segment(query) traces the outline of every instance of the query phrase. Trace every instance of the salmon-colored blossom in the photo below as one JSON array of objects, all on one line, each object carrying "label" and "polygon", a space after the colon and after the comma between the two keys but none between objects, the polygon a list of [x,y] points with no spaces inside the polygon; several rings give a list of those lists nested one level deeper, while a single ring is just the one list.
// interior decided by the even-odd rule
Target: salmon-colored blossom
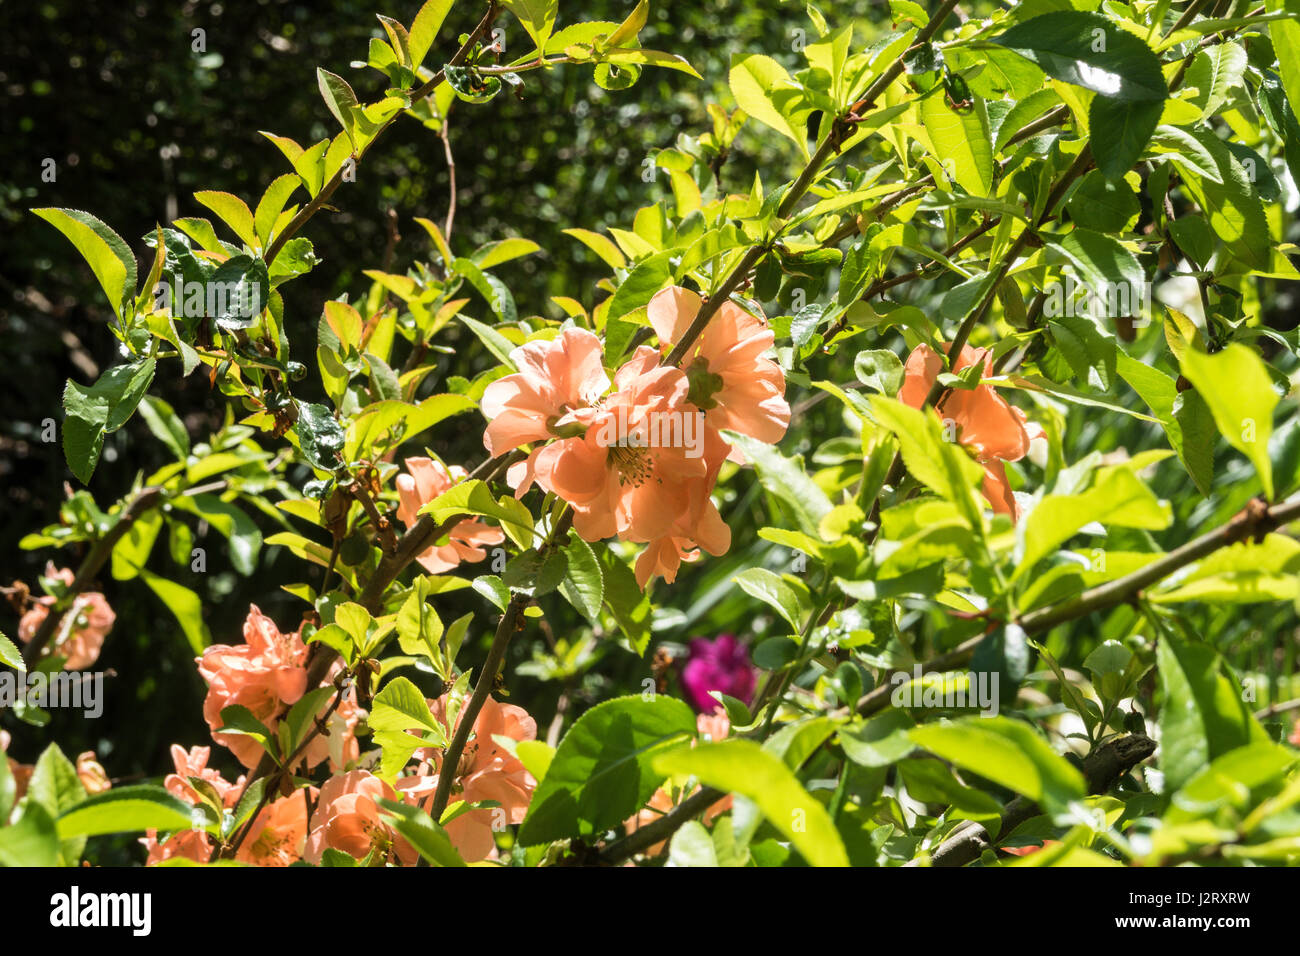
[{"label": "salmon-colored blossom", "polygon": [[393,859],[408,865],[413,864],[419,854],[384,821],[379,799],[397,801],[398,795],[392,786],[365,770],[354,770],[330,778],[321,788],[306,840],[304,858],[315,865],[320,863],[325,850],[331,848],[346,853],[360,861],[370,857],[372,863],[380,865]]},{"label": "salmon-colored blossom", "polygon": [[511,360],[519,371],[496,380],[487,387],[481,401],[481,409],[488,421],[483,444],[494,457],[526,443],[544,441],[563,434],[569,425],[585,424],[591,408],[609,387],[609,379],[602,364],[602,348],[600,340],[588,330],[568,329],[551,341],[532,341],[513,350]]},{"label": "salmon-colored blossom", "polygon": [[[253,768],[262,756],[262,747],[249,735],[215,733],[224,723],[220,715],[224,708],[237,705],[244,707],[273,731],[281,715],[307,692],[307,648],[298,632],[284,634],[254,604],[244,625],[245,645],[211,645],[197,661],[199,671],[209,686],[204,703],[204,715],[216,742],[230,749],[245,767]],[[330,737],[315,738],[304,752],[304,760],[309,769],[329,757],[333,768],[339,769],[359,755],[354,733],[360,714],[353,689],[349,689],[329,722]]]},{"label": "salmon-colored blossom", "polygon": [[[639,812],[625,822],[625,830],[629,835],[650,824],[672,810],[676,806],[669,788],[660,786]],[[702,742],[716,742],[729,736],[730,724],[724,709],[719,705],[712,713],[698,713],[697,718],[697,731]],[[733,796],[728,794],[707,808],[703,814],[704,822],[709,823],[733,807]],[[647,856],[659,855],[668,844],[666,839],[651,846],[644,851]],[[681,799],[686,799],[691,794],[682,794]]]},{"label": "salmon-colored blossom", "polygon": [[87,751],[78,755],[75,764],[76,773],[83,787],[89,795],[101,793],[111,789],[111,783],[105,770],[92,751]]},{"label": "salmon-colored blossom", "polygon": [[[16,787],[14,799],[14,805],[25,795],[28,783],[34,770],[34,766],[21,763],[14,759],[7,756],[11,740],[10,734],[6,731],[0,730],[0,753],[5,754],[8,764],[8,768]],[[4,825],[6,821],[0,817],[0,826]]]},{"label": "salmon-colored blossom", "polygon": [[[116,616],[103,594],[96,592],[83,592],[76,596],[60,622],[45,653],[65,656],[64,670],[80,670],[92,666],[100,654],[105,639],[114,624]],[[18,635],[24,643],[29,644],[57,601],[52,595],[35,599],[35,604],[19,620]],[[70,569],[57,569],[49,563],[45,577],[56,579],[70,587],[76,577]]]},{"label": "salmon-colored blossom", "polygon": [[279,799],[261,809],[243,840],[236,855],[236,860],[256,866],[279,867],[287,866],[303,858],[307,836],[308,805],[317,795],[315,787],[307,787]]},{"label": "salmon-colored blossom", "polygon": [[[1004,462],[1020,460],[1028,452],[1031,440],[1042,431],[1035,426],[1027,426],[1024,413],[1007,403],[991,385],[979,385],[973,389],[954,388],[947,391],[937,410],[941,417],[955,426],[957,441],[969,450],[984,469],[983,493],[995,512],[1010,515],[1013,521],[1018,519],[1019,509],[1007,478]],[[905,380],[898,397],[900,401],[915,408],[922,408],[931,389],[944,367],[943,357],[923,342],[911,352],[905,364]],[[973,365],[982,364],[984,378],[993,375],[992,354],[987,350],[963,346],[952,370],[956,374]]]},{"label": "salmon-colored blossom", "polygon": [[[763,355],[774,344],[774,334],[762,317],[755,316],[729,299],[721,304],[686,354],[681,364],[689,381],[688,400],[703,411],[710,426],[739,432],[770,444],[780,441],[790,422],[790,409],[785,397],[785,377],[780,365]],[[704,304],[697,293],[675,285],[656,294],[650,302],[646,314],[665,352],[682,338]]]},{"label": "salmon-colored blossom", "polygon": [[[470,862],[488,859],[496,850],[494,832],[523,821],[537,783],[519,760],[493,738],[503,736],[518,741],[536,739],[536,723],[522,707],[498,702],[489,695],[475,720],[473,732],[456,767],[449,807],[460,801],[472,803],[495,801],[499,806],[466,811],[445,825],[447,835],[462,858]],[[441,772],[442,750],[422,747],[414,756],[422,762],[416,774],[398,781],[397,785],[410,801],[428,810]],[[448,697],[428,701],[434,717],[446,727]],[[456,729],[448,727],[449,737]]]},{"label": "salmon-colored blossom", "polygon": [[[424,456],[405,459],[404,465],[408,473],[397,475],[396,484],[399,495],[398,518],[409,528],[419,521],[419,509],[466,477],[464,469],[458,466],[448,469],[440,462]],[[450,531],[445,544],[432,545],[416,558],[429,573],[440,573],[454,568],[462,562],[477,562],[487,557],[483,546],[496,545],[505,541],[503,532],[480,521],[468,519],[456,524]]]},{"label": "salmon-colored blossom", "polygon": [[686,402],[687,380],[680,370],[659,365],[657,351],[643,346],[615,375],[616,391],[606,399],[583,435],[552,442],[534,454],[520,492],[533,480],[572,505],[575,531],[588,542],[614,536],[640,543],[655,542],[649,558],[641,563],[637,576],[644,583],[656,569],[675,569],[680,556],[698,545],[717,555],[730,547],[730,532],[708,495],[728,448],[716,431],[701,420],[698,410]]},{"label": "salmon-colored blossom", "polygon": [[201,798],[190,782],[189,777],[196,777],[212,786],[225,807],[234,808],[242,792],[245,778],[241,775],[234,784],[228,783],[216,769],[207,766],[212,748],[205,746],[195,746],[188,751],[174,743],[169,750],[176,771],[164,777],[164,786],[174,796],[192,805],[198,803]]},{"label": "salmon-colored blossom", "polygon": [[[211,786],[226,808],[234,808],[242,792],[245,779],[242,775],[235,784],[228,783],[217,770],[206,765],[210,756],[210,747],[196,746],[187,751],[174,743],[169,750],[176,771],[164,777],[164,787],[174,796],[193,807],[204,801],[189,780],[190,776],[198,778]],[[176,856],[206,863],[215,847],[203,830],[180,830],[160,845],[156,829],[148,829],[145,836],[138,841],[148,850],[147,865],[153,865]]]}]

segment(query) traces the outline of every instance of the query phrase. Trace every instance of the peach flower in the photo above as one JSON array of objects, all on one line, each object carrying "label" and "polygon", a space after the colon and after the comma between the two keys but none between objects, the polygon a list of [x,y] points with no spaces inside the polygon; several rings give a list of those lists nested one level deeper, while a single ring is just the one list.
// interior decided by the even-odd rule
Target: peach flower
[{"label": "peach flower", "polygon": [[[459,760],[448,806],[452,807],[458,802],[495,801],[499,806],[466,811],[446,824],[447,835],[462,858],[470,862],[486,859],[494,854],[496,847],[494,832],[507,825],[522,823],[537,783],[519,760],[493,739],[497,735],[519,741],[536,739],[536,723],[522,707],[498,702],[489,695],[474,722],[474,731]],[[422,747],[415,755],[422,763],[417,774],[399,781],[398,786],[414,804],[429,808],[441,768],[442,750]],[[428,702],[435,718],[446,727],[447,695]]]},{"label": "peach flower", "polygon": [[[957,440],[968,449],[984,469],[983,493],[995,512],[1010,515],[1013,521],[1018,519],[1019,510],[1007,479],[1004,462],[1020,460],[1028,452],[1031,439],[1042,433],[1038,426],[1027,427],[1024,413],[1009,404],[990,385],[980,385],[973,389],[950,388],[936,410],[945,421],[951,421],[957,428]],[[943,358],[923,342],[910,353],[905,365],[905,380],[898,397],[900,401],[915,408],[922,408],[933,385],[944,368]],[[963,347],[953,369],[954,374],[982,362],[984,378],[993,375],[992,356],[988,350]]]},{"label": "peach flower", "polygon": [[[777,443],[787,431],[791,411],[785,399],[785,379],[780,365],[762,355],[774,345],[774,334],[764,319],[753,315],[729,299],[723,302],[687,353],[682,363],[689,382],[689,400],[704,412],[709,425],[718,429],[730,429],[769,444]],[[656,294],[648,304],[648,318],[665,352],[682,337],[703,306],[699,294],[675,285]]]},{"label": "peach flower", "polygon": [[304,858],[314,864],[319,864],[326,848],[336,849],[362,861],[374,852],[373,862],[387,862],[395,856],[399,862],[408,865],[415,863],[418,856],[412,847],[384,822],[378,799],[398,800],[398,795],[392,787],[366,770],[354,770],[331,778],[321,787],[318,803],[310,821],[310,829],[306,839]]},{"label": "peach flower", "polygon": [[[261,759],[262,747],[255,739],[243,734],[223,734],[214,732],[222,726],[221,711],[228,706],[242,705],[273,732],[281,714],[299,700],[307,690],[307,648],[298,632],[283,635],[273,622],[253,605],[244,625],[245,645],[211,645],[197,661],[199,671],[209,686],[204,703],[204,715],[216,742],[230,749],[245,767],[252,768]],[[312,741],[303,755],[309,769],[329,757],[333,767],[340,768],[359,754],[353,733],[361,712],[356,706],[355,689],[349,689],[330,722],[331,737],[339,733],[338,741],[323,736]]]},{"label": "peach flower", "polygon": [[[23,764],[11,758],[6,757],[10,773],[15,782],[16,788],[14,799],[15,805],[25,795],[29,781],[34,771],[34,766]],[[0,730],[0,754],[7,754],[10,746],[11,737],[7,731]],[[4,825],[5,820],[0,819],[0,826]]]},{"label": "peach flower", "polygon": [[[115,622],[115,614],[103,594],[96,592],[83,592],[77,596],[58,625],[45,653],[62,655],[66,658],[64,670],[80,670],[89,667],[97,660],[106,637]],[[29,644],[57,601],[53,596],[37,598],[33,607],[24,614],[19,623],[18,634],[23,643]],[[59,580],[70,586],[76,578],[69,569],[56,569],[49,563],[45,576]]]},{"label": "peach flower", "polygon": [[193,805],[201,799],[187,778],[196,777],[211,785],[221,799],[224,807],[233,808],[242,794],[245,778],[241,775],[234,784],[227,782],[217,770],[206,765],[210,757],[210,746],[195,746],[188,751],[174,743],[169,750],[176,771],[164,777],[164,787],[175,797]]},{"label": "peach flower", "polygon": [[614,536],[651,546],[638,563],[637,577],[643,585],[656,572],[673,579],[681,559],[692,559],[697,545],[715,555],[727,552],[731,534],[709,496],[728,447],[695,407],[686,401],[687,377],[675,368],[659,366],[657,351],[644,346],[615,374],[616,391],[607,398],[583,435],[555,441],[534,453],[516,493],[522,494],[533,481],[564,499],[573,509],[575,531],[588,542]]},{"label": "peach flower", "polygon": [[[424,457],[406,458],[404,465],[409,474],[398,474],[396,481],[399,498],[398,518],[409,528],[418,522],[420,508],[466,477],[464,469],[455,465],[449,470],[440,462]],[[478,562],[486,557],[485,545],[496,545],[505,541],[503,532],[480,521],[468,519],[456,524],[450,531],[446,544],[431,546],[416,558],[426,570],[435,574],[450,570],[463,562]]]},{"label": "peach flower", "polygon": [[92,751],[87,751],[78,755],[75,764],[77,776],[88,795],[95,795],[111,789],[111,783],[106,772]]},{"label": "peach flower", "polygon": [[[630,834],[651,823],[671,811],[676,805],[668,788],[659,787],[643,808],[625,823],[625,831]],[[729,736],[730,725],[724,709],[719,706],[710,714],[701,713],[697,715],[697,733],[703,742],[716,742]],[[704,822],[709,823],[732,808],[733,797],[729,794],[710,806],[703,814]],[[662,852],[669,841],[665,840],[653,845],[643,852],[648,856],[655,856]],[[686,799],[690,794],[683,794],[681,799]]]},{"label": "peach flower", "polygon": [[236,854],[236,860],[257,866],[278,867],[287,866],[303,857],[307,836],[307,812],[309,803],[316,795],[315,787],[308,787],[276,800],[260,810]]},{"label": "peach flower", "polygon": [[[202,800],[187,778],[196,777],[210,784],[222,800],[224,808],[233,808],[242,794],[244,779],[242,775],[234,785],[226,781],[216,769],[206,766],[211,752],[209,747],[194,747],[187,751],[174,743],[169,750],[176,771],[164,777],[164,786],[168,792],[183,802],[196,807]],[[162,844],[158,843],[156,829],[148,829],[139,842],[148,850],[146,865],[153,865],[176,856],[202,863],[207,862],[215,848],[207,833],[200,830],[178,831]]]},{"label": "peach flower", "polygon": [[156,830],[150,829],[139,842],[148,850],[146,865],[151,866],[176,857],[188,859],[197,863],[207,863],[214,850],[214,845],[206,832],[194,829],[178,831],[162,844],[157,843]]},{"label": "peach flower", "polygon": [[552,341],[534,341],[514,349],[510,358],[519,371],[492,382],[484,392],[480,407],[488,422],[483,444],[494,457],[526,443],[544,441],[562,434],[566,426],[583,421],[591,407],[611,384],[602,364],[601,341],[589,331],[568,328]]}]

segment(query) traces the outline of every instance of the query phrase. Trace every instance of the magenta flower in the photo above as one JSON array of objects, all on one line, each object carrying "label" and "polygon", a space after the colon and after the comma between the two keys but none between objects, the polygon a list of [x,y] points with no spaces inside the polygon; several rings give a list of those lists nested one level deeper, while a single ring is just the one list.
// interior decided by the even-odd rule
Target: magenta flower
[{"label": "magenta flower", "polygon": [[690,659],[682,670],[681,679],[688,701],[699,713],[712,713],[719,705],[709,692],[719,691],[749,704],[754,690],[755,674],[746,645],[731,634],[722,634],[715,639],[695,638],[690,641]]}]

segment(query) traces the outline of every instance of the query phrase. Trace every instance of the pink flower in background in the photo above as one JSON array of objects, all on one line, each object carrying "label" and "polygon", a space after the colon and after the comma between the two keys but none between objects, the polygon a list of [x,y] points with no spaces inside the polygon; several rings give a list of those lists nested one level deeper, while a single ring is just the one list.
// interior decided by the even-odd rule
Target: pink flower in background
[{"label": "pink flower in background", "polygon": [[746,645],[730,634],[723,634],[711,641],[705,638],[694,638],[690,643],[690,656],[681,674],[681,680],[688,702],[701,714],[712,714],[719,704],[710,692],[718,691],[749,704],[755,685],[755,674]]},{"label": "pink flower in background", "polygon": [[[946,420],[951,420],[957,428],[957,440],[968,449],[984,469],[983,493],[995,512],[1009,515],[1014,522],[1019,517],[1019,510],[1007,479],[1004,461],[1018,461],[1028,452],[1031,439],[1041,434],[1041,427],[1027,427],[1024,413],[1008,403],[989,385],[980,385],[973,389],[950,389],[936,411]],[[905,380],[898,399],[913,408],[922,408],[928,395],[944,366],[943,357],[923,342],[911,352],[905,364]],[[988,350],[963,347],[952,369],[955,373],[974,365],[983,364],[983,377],[992,376],[992,356]]]},{"label": "pink flower in background", "polygon": [[483,444],[494,457],[526,443],[545,441],[560,434],[570,424],[584,424],[589,420],[591,408],[611,384],[602,364],[602,343],[591,331],[569,328],[551,341],[533,341],[513,350],[510,358],[519,371],[492,382],[483,393],[481,409],[488,422]]},{"label": "pink flower in background", "polygon": [[[83,592],[77,596],[59,624],[47,649],[47,653],[63,655],[66,659],[64,670],[78,670],[88,668],[97,660],[106,637],[115,622],[115,614],[103,594],[96,592]],[[22,616],[17,632],[24,643],[29,644],[57,601],[53,596],[37,598],[35,605]],[[69,569],[56,569],[49,563],[45,576],[57,579],[70,586],[76,578]]]},{"label": "pink flower in background", "polygon": [[1296,746],[1300,746],[1300,718],[1297,718],[1291,734],[1289,738],[1289,742]]},{"label": "pink flower in background", "polygon": [[[399,498],[398,518],[409,528],[419,521],[418,510],[467,476],[465,470],[456,465],[449,470],[440,462],[424,457],[407,458],[404,463],[408,474],[398,474],[396,481]],[[456,524],[450,531],[446,544],[429,546],[417,559],[431,574],[453,569],[462,562],[478,562],[486,557],[484,546],[501,544],[504,540],[504,532],[477,520],[467,519]]]}]

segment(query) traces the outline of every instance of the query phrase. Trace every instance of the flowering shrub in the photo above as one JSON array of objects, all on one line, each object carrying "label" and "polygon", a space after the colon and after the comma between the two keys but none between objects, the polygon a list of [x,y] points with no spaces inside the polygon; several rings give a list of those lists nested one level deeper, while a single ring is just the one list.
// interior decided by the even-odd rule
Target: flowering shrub
[{"label": "flowering shrub", "polygon": [[[1291,260],[1300,140],[1300,22],[1280,5],[1075,4],[1091,11],[1021,3],[954,17],[955,2],[891,2],[889,23],[809,7],[794,51],[736,51],[711,127],[653,155],[669,191],[601,234],[575,210],[572,237],[609,269],[595,288],[516,303],[510,268],[545,249],[510,235],[469,250],[446,222],[419,217],[429,253],[399,273],[375,259],[310,316],[310,338],[282,289],[322,264],[307,233],[322,210],[347,206],[348,186],[391,124],[412,117],[451,148],[450,125],[507,90],[541,97],[553,70],[582,70],[613,97],[649,74],[696,82],[689,51],[643,47],[648,0],[617,22],[558,22],[556,3],[428,0],[408,24],[382,15],[355,84],[321,67],[318,87],[339,132],[312,145],[265,132],[288,166],[253,203],[218,189],[193,194],[209,214],[160,223],[136,248],[89,211],[35,208],[84,257],[106,297],[122,362],[63,391],[62,452],[77,483],[57,522],[24,538],[24,547],[65,551],[39,581],[13,583],[17,643],[0,634],[7,730],[0,739],[0,865],[96,862],[103,835],[137,833],[147,865],[961,865],[1296,863],[1300,852],[1295,731],[1300,443],[1294,396],[1296,332],[1270,323],[1272,301],[1300,277]],[[123,629],[112,603],[135,591],[157,597],[195,658],[206,738],[178,740],[147,782],[114,781],[112,752],[69,758],[51,741],[31,766],[15,758]],[[229,569],[247,578],[292,563],[292,613],[276,594],[248,608],[242,635],[210,632],[202,599],[177,570],[195,555],[190,519],[225,539]],[[137,420],[174,459],[121,494],[93,479],[114,432]],[[197,443],[180,411],[150,392],[160,378],[200,377],[227,409],[224,426]],[[740,176],[737,155],[761,148],[792,164]],[[467,432],[487,456],[454,461],[446,436]],[[496,28],[507,23],[528,50],[506,57]],[[1246,633],[1263,634],[1263,657],[1240,651]],[[556,689],[513,702],[524,681]]]}]

